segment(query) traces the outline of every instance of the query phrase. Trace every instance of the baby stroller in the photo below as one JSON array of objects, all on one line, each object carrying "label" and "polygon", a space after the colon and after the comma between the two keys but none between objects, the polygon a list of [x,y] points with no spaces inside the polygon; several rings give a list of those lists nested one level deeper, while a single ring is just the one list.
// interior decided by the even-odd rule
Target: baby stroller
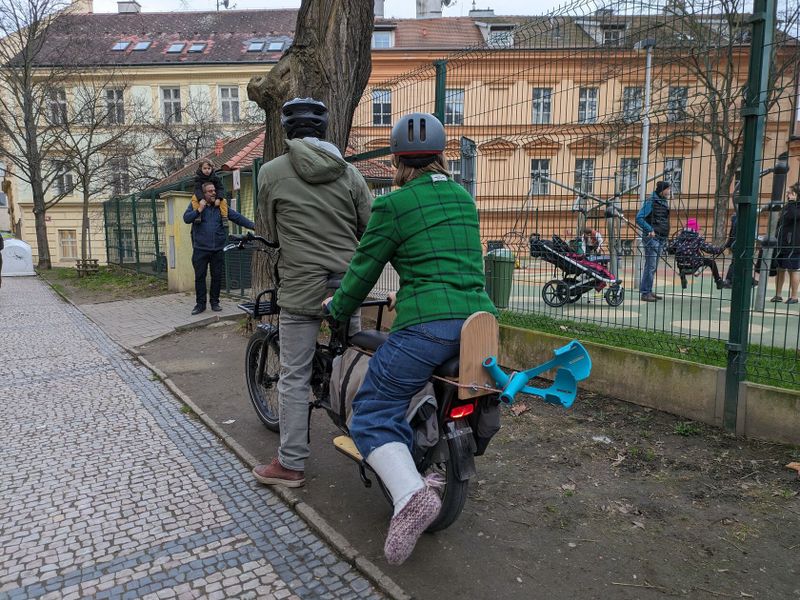
[{"label": "baby stroller", "polygon": [[584,293],[594,290],[599,292],[605,288],[604,298],[608,305],[614,307],[619,306],[624,301],[624,291],[621,280],[617,279],[605,266],[609,259],[593,260],[582,254],[575,253],[564,240],[553,234],[552,241],[548,242],[538,239],[531,239],[531,255],[540,257],[544,261],[554,265],[564,275],[559,280],[555,278],[547,282],[542,289],[541,295],[544,302],[550,307],[560,307],[568,303],[577,302]]}]

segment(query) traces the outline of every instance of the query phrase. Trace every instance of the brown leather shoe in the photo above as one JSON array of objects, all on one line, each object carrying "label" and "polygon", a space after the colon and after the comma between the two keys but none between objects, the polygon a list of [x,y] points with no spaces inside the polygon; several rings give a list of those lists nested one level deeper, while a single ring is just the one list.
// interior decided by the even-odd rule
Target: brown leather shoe
[{"label": "brown leather shoe", "polygon": [[656,302],[658,299],[654,294],[650,293],[651,294],[642,295],[640,299],[645,302]]},{"label": "brown leather shoe", "polygon": [[281,485],[292,488],[302,487],[305,483],[304,471],[299,471],[288,469],[282,466],[276,457],[269,464],[259,465],[252,470],[253,475],[260,483],[268,485]]}]

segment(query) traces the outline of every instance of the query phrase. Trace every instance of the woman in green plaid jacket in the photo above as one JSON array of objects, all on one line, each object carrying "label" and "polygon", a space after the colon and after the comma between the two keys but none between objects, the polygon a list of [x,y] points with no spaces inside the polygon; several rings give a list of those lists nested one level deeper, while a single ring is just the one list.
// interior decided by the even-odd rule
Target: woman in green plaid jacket
[{"label": "woman in green plaid jacket", "polygon": [[392,161],[397,170],[394,183],[400,188],[374,201],[370,220],[341,285],[327,307],[334,318],[344,321],[355,311],[371,291],[388,262],[399,274],[400,286],[396,299],[397,315],[388,339],[371,359],[365,380],[354,400],[350,432],[356,446],[387,487],[394,501],[394,511],[385,546],[386,559],[393,564],[401,564],[411,553],[418,538],[438,514],[442,504],[434,488],[439,483],[429,476],[425,481],[417,471],[411,455],[412,433],[405,417],[410,399],[430,378],[436,368],[459,354],[460,332],[464,320],[477,311],[497,312],[484,289],[485,285],[477,208],[472,196],[450,178],[443,153],[446,139],[443,125],[431,114],[414,113],[399,119],[391,134]]}]

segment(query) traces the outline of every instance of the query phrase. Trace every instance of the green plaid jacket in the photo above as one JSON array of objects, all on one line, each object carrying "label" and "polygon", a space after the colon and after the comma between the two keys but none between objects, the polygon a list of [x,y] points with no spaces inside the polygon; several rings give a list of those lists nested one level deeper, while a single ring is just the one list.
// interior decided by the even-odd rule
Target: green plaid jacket
[{"label": "green plaid jacket", "polygon": [[397,296],[397,312],[392,331],[418,324],[437,320],[466,318],[477,311],[486,311],[496,314],[496,309],[486,293],[477,210],[473,199],[460,185],[441,175],[424,174],[401,188],[375,200],[367,227],[340,287],[337,291],[330,306],[331,314],[338,320],[343,320],[353,313],[372,290],[388,261],[399,274],[400,286]]}]

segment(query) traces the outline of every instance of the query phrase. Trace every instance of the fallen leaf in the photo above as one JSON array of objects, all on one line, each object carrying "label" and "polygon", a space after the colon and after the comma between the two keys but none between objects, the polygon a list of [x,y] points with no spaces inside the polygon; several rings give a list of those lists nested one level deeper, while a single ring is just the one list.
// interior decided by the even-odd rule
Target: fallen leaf
[{"label": "fallen leaf", "polygon": [[786,465],[786,467],[790,469],[794,470],[798,472],[798,476],[800,477],[800,462],[792,462]]},{"label": "fallen leaf", "polygon": [[643,522],[639,521],[632,521],[634,528],[639,528],[643,530],[645,529],[645,526]]},{"label": "fallen leaf", "polygon": [[222,422],[224,423],[222,424],[231,424],[235,422],[235,419],[230,419]]},{"label": "fallen leaf", "polygon": [[566,484],[561,484],[560,488],[565,491],[573,491],[577,488],[575,484],[568,483]]},{"label": "fallen leaf", "polygon": [[688,354],[689,352],[689,348],[682,347],[678,347],[678,351],[682,354]]},{"label": "fallen leaf", "polygon": [[624,456],[626,455],[618,453],[617,457],[611,464],[612,467],[615,467],[622,463],[626,457]]},{"label": "fallen leaf", "polygon": [[514,415],[518,416],[530,410],[530,408],[523,402],[517,402],[511,406],[511,410]]}]

